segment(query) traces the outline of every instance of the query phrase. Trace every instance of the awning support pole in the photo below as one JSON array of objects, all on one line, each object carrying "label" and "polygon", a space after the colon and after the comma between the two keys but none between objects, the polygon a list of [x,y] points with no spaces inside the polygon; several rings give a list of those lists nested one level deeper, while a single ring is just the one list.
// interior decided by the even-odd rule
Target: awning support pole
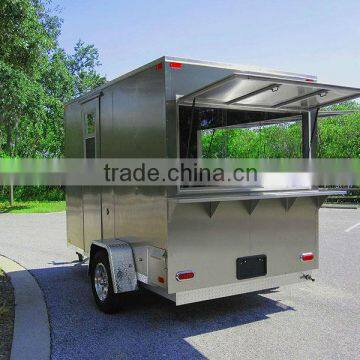
[{"label": "awning support pole", "polygon": [[303,100],[319,95],[322,97],[325,96],[328,92],[328,90],[322,89],[306,94],[292,98],[274,105],[273,104],[272,108],[284,107],[283,106],[296,102]]},{"label": "awning support pole", "polygon": [[318,109],[315,109],[302,114],[302,158],[315,158],[317,154],[318,133],[317,128],[317,119]]},{"label": "awning support pole", "polygon": [[232,104],[246,99],[262,93],[267,91],[272,90],[273,92],[277,91],[281,84],[278,84],[274,83],[267,86],[249,93],[242,96],[238,97],[226,102],[227,105],[231,105]]}]

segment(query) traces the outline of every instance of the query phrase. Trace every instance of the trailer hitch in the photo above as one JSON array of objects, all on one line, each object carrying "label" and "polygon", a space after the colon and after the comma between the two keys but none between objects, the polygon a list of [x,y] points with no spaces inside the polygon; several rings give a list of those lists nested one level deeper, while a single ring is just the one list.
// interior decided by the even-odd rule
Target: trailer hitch
[{"label": "trailer hitch", "polygon": [[299,278],[301,279],[303,278],[307,280],[311,280],[313,282],[316,280],[310,276],[312,275],[308,274],[301,274],[303,275]]}]

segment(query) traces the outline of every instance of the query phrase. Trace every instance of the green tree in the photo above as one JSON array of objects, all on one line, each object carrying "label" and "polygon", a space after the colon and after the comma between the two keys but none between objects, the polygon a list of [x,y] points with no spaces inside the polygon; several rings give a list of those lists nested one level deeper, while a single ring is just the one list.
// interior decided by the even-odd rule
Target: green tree
[{"label": "green tree", "polygon": [[74,80],[74,95],[77,96],[99,86],[105,82],[105,77],[104,77],[97,73],[97,69],[101,64],[99,58],[99,53],[94,45],[85,44],[82,40],[78,40],[74,48],[74,52],[67,57],[67,66]]},{"label": "green tree", "polygon": [[97,69],[100,64],[98,50],[92,45],[88,45],[79,40],[75,46],[73,54],[68,54],[58,46],[58,37],[61,31],[62,20],[50,10],[50,1],[36,0],[1,0],[0,6],[0,157],[59,157],[63,156],[64,138],[63,118],[64,110],[63,104],[73,98],[100,85],[105,82],[105,78],[97,73]]},{"label": "green tree", "polygon": [[52,48],[52,43],[38,17],[37,8],[28,0],[3,0],[0,4],[0,85],[0,117],[1,125],[6,134],[6,142],[3,151],[10,156],[15,156],[15,150],[17,127],[21,118],[27,116],[33,119],[43,116],[44,91],[39,83],[42,65],[46,62],[48,51]]},{"label": "green tree", "polygon": [[[294,123],[274,125],[259,127],[239,129],[220,129],[215,131],[207,130],[203,133],[202,142],[203,156],[211,158],[231,157],[236,158],[299,158],[302,156],[301,151],[301,127],[299,122]],[[340,110],[349,112],[338,116],[318,119],[318,133],[319,139],[318,152],[317,156],[321,158],[360,158],[360,104],[355,101],[350,101],[334,105],[325,110]]]},{"label": "green tree", "polygon": [[58,45],[58,39],[61,29],[61,19],[51,13],[45,5],[50,5],[39,0],[3,0],[0,4],[0,67],[0,152],[9,156],[34,157],[55,157],[62,156],[64,140],[63,117],[63,103],[104,83],[106,78],[98,74],[97,69],[100,64],[98,50],[92,45],[88,45],[79,39],[72,54],[67,54]]}]

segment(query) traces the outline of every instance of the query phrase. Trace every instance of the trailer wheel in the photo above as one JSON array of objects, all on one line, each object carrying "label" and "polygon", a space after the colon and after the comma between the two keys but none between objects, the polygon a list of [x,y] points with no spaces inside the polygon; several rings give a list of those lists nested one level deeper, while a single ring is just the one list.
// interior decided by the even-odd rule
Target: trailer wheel
[{"label": "trailer wheel", "polygon": [[91,270],[91,275],[92,291],[97,305],[100,310],[105,313],[116,313],[119,309],[119,296],[114,293],[112,280],[108,257],[106,251],[98,251],[95,255],[92,263]]}]

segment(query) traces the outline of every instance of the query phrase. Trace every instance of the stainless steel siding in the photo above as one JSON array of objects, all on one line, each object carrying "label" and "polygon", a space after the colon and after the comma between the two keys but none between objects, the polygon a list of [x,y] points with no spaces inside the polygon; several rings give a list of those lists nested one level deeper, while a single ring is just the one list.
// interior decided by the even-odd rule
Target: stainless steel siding
[{"label": "stainless steel siding", "polygon": [[[113,131],[110,140],[117,158],[161,158],[166,157],[166,129],[165,106],[165,84],[163,71],[156,70],[154,67],[119,82],[113,90]],[[144,186],[138,188],[134,186],[119,186],[114,189],[115,197],[115,237],[126,237],[130,242],[145,242],[158,247],[166,248],[167,224],[167,204],[165,187],[156,186]]]},{"label": "stainless steel siding", "polygon": [[[262,200],[250,216],[242,201],[221,202],[214,215],[210,219],[204,203],[180,204],[176,206],[169,225],[168,246],[168,279],[169,293],[240,282],[236,279],[236,258],[245,256],[265,254],[267,258],[267,277],[308,270],[318,268],[318,210],[313,198],[298,198],[289,211],[285,211],[280,199]],[[196,274],[194,279],[178,283],[175,278],[176,273],[183,270],[193,270]],[[299,255],[304,252],[315,252],[315,261],[308,263],[300,262]]]},{"label": "stainless steel siding", "polygon": [[[101,187],[97,186],[85,186],[82,188],[83,194],[84,240],[84,244],[85,252],[89,252],[91,244],[93,241],[102,239],[101,212]],[[96,98],[82,105],[81,123],[85,124],[84,117],[89,113],[94,113],[96,121],[96,157],[99,157],[101,153],[101,144],[100,140],[101,136],[100,130],[99,105],[100,98]]]},{"label": "stainless steel siding", "polygon": [[[66,216],[67,238],[68,243],[78,248],[83,249],[84,247],[83,232],[83,221],[82,198],[82,191],[81,187],[74,186],[66,187]],[[83,158],[83,142],[78,140],[82,138],[81,109],[81,105],[74,103],[65,107],[65,113],[65,158]]]},{"label": "stainless steel siding", "polygon": [[[101,98],[100,109],[100,129],[101,135],[100,139],[101,145],[101,158],[112,158],[116,157],[115,147],[114,144],[117,140],[113,136],[114,125],[113,120],[113,94],[112,87],[106,90]],[[102,235],[104,239],[112,239],[115,235],[115,222],[114,199],[114,190],[112,186],[104,186],[102,189],[102,196],[101,200],[102,206]]]}]

